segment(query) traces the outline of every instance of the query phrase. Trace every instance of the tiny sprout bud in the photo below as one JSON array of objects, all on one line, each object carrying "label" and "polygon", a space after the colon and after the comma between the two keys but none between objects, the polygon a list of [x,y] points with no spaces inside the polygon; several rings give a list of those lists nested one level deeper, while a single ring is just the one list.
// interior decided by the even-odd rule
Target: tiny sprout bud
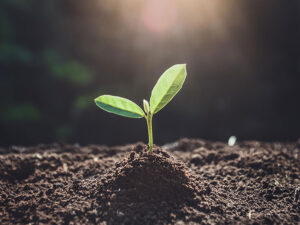
[{"label": "tiny sprout bud", "polygon": [[235,136],[231,136],[228,141],[228,145],[230,146],[234,146],[237,140],[237,137]]},{"label": "tiny sprout bud", "polygon": [[147,100],[144,99],[143,102],[144,111],[148,114],[149,114],[150,110],[149,104]]}]

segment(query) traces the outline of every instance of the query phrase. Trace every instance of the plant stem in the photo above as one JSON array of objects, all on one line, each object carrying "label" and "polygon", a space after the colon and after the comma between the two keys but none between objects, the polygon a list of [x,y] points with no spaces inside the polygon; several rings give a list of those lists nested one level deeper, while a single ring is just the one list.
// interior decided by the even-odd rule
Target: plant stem
[{"label": "plant stem", "polygon": [[150,153],[152,153],[153,144],[153,140],[152,125],[152,116],[150,112],[147,114],[146,121],[147,121],[148,133],[149,143]]}]

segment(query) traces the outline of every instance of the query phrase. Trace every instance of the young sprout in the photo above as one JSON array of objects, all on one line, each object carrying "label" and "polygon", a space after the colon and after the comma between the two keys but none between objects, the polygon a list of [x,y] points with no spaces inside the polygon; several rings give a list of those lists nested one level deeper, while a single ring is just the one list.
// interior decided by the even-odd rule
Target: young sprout
[{"label": "young sprout", "polygon": [[152,119],[153,115],[160,111],[164,107],[166,106],[179,91],[181,89],[186,77],[186,64],[178,64],[171,67],[164,72],[159,79],[153,89],[151,94],[150,101],[150,105],[147,100],[143,100],[144,111],[135,103],[127,99],[121,97],[109,95],[102,95],[95,99],[96,105],[102,109],[108,112],[127,117],[132,118],[145,118],[147,122],[150,154],[152,152],[153,144],[152,123]]},{"label": "young sprout", "polygon": [[237,140],[237,137],[235,136],[231,136],[228,140],[228,145],[230,146],[234,146]]}]

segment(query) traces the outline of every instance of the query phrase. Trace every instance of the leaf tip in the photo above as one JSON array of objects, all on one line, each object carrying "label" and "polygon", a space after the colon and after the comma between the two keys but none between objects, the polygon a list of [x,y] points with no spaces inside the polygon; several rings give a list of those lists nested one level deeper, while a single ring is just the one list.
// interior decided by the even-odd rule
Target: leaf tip
[{"label": "leaf tip", "polygon": [[182,64],[178,64],[178,66],[182,67],[186,72],[186,65],[188,64],[184,63]]},{"label": "leaf tip", "polygon": [[99,98],[102,96],[97,96],[99,97],[94,98],[94,102],[97,103],[98,100],[99,102]]},{"label": "leaf tip", "polygon": [[94,98],[94,102],[97,103],[97,98]]},{"label": "leaf tip", "polygon": [[185,63],[181,63],[183,64],[176,64],[172,67],[174,67],[179,71],[183,71],[183,72],[186,76],[187,72],[186,68],[187,64]]}]

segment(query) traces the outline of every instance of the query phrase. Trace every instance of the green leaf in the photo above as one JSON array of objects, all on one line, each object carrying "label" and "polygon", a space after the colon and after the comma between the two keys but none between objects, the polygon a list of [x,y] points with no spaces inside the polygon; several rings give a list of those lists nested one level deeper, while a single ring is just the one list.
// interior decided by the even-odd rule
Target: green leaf
[{"label": "green leaf", "polygon": [[138,105],[131,101],[127,99],[121,97],[108,95],[103,95],[95,99],[95,102],[97,106],[104,110],[108,112],[127,117],[134,118],[141,118],[145,116],[145,115],[143,111]]},{"label": "green leaf", "polygon": [[186,76],[186,64],[178,64],[171,67],[164,72],[159,79],[153,89],[152,92],[150,100],[150,109],[152,114],[154,114],[161,110],[164,106],[166,106],[179,91],[181,88],[185,80]]}]

